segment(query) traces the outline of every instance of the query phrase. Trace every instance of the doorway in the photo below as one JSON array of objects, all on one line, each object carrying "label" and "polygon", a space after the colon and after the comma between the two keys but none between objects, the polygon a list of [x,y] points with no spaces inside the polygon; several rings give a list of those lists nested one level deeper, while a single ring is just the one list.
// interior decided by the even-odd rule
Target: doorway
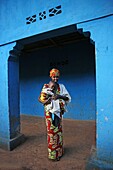
[{"label": "doorway", "polygon": [[64,118],[69,118],[79,120],[95,120],[96,116],[95,117],[96,109],[96,101],[95,68],[95,46],[92,42],[90,38],[90,33],[88,36],[84,36],[84,32],[78,30],[75,29],[74,33],[70,28],[71,31],[67,33],[62,30],[62,35],[60,29],[60,35],[55,36],[52,32],[52,37],[46,34],[39,37],[39,41],[36,41],[36,37],[34,37],[35,43],[32,38],[31,44],[26,38],[25,43],[20,60],[20,110],[22,114],[33,115],[43,116],[43,107],[37,101],[37,99],[43,84],[49,82],[49,70],[53,68],[57,68],[61,71],[60,83],[65,84],[72,97],[72,101],[68,107],[68,114],[65,114]]}]

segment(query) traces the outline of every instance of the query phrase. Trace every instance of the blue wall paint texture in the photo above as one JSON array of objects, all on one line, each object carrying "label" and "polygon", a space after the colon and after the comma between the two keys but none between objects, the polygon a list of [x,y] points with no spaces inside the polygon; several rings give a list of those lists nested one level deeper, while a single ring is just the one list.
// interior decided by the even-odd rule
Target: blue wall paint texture
[{"label": "blue wall paint texture", "polygon": [[97,115],[97,124],[96,122],[97,128],[97,135],[96,144],[98,152],[97,151],[97,156],[103,160],[113,161],[113,151],[112,153],[113,148],[111,144],[113,139],[113,133],[112,129],[113,125],[113,119],[112,115],[113,107],[112,99],[113,93],[112,85],[112,81],[111,79],[113,71],[112,62],[113,51],[112,46],[112,39],[111,35],[113,34],[112,21],[113,23],[113,16],[107,18],[103,18],[102,22],[101,20],[91,22],[90,24],[81,24],[80,27],[84,28],[85,31],[90,29],[92,33],[92,38],[96,37],[96,34],[102,36],[99,36],[96,40],[95,46],[96,50],[96,95]]},{"label": "blue wall paint texture", "polygon": [[20,129],[19,120],[20,122],[19,117],[20,113],[19,102],[20,101],[19,94],[19,63],[17,59],[10,57],[9,60],[8,64],[8,68],[9,72],[8,73],[9,78],[8,85],[9,89],[8,93],[9,91],[8,97],[9,95],[9,105],[10,121],[10,138],[14,138],[18,133],[18,132]]},{"label": "blue wall paint texture", "polygon": [[[15,44],[16,43],[14,43],[4,46],[3,45],[0,49],[0,71],[1,69],[0,74],[0,83],[1,81],[0,86],[0,122],[1,120],[0,127],[0,147],[2,144],[3,148],[6,148],[6,145],[8,150],[9,148],[9,143],[11,131],[10,121],[11,115],[10,117],[9,98],[9,90],[10,88],[8,84],[10,84],[8,77],[9,71],[8,67],[8,63],[9,51],[12,50],[12,49]],[[16,94],[14,94],[13,99],[15,95]],[[17,107],[16,110],[18,109]],[[11,98],[12,100],[12,97]],[[16,121],[15,122],[16,124]]]},{"label": "blue wall paint texture", "polygon": [[[71,0],[60,0],[62,1],[56,0],[55,1],[51,0],[47,1],[47,0],[40,1],[34,0],[32,3],[32,0],[15,0],[17,1],[9,0],[1,0],[0,7],[1,8],[0,13],[1,22],[0,25],[0,30],[4,30],[1,35],[0,40],[0,44],[4,44],[5,43],[10,42],[21,39],[26,37],[35,35],[40,33],[45,32],[61,27],[86,21],[112,14],[113,8],[113,0],[108,0],[106,3],[106,0],[99,0],[101,1],[95,0],[93,3],[92,0],[86,0],[85,2],[82,0],[77,1]],[[25,11],[25,7],[26,5],[26,9]],[[7,25],[8,27],[5,26]]]},{"label": "blue wall paint texture", "polygon": [[[85,120],[95,120],[95,112],[97,112],[96,116],[97,136],[96,140],[97,154],[98,159],[113,163],[113,150],[112,146],[113,136],[113,118],[112,114],[113,110],[113,104],[112,100],[113,96],[113,90],[112,86],[113,82],[112,78],[113,72],[112,62],[113,50],[112,44],[113,24],[113,0],[103,0],[97,1],[87,0],[85,1],[81,0],[77,1],[71,0],[54,1],[50,0],[49,1],[45,0],[43,2],[34,0],[34,1],[19,0],[15,1],[9,0],[10,1],[1,0],[0,7],[0,30],[2,33],[0,39],[0,82],[2,82],[0,90],[0,115],[1,119],[0,130],[1,141],[5,144],[4,139],[8,139],[14,129],[14,133],[18,125],[16,123],[11,127],[13,127],[12,131],[9,131],[10,124],[9,115],[9,107],[12,109],[8,102],[8,80],[12,81],[16,79],[14,74],[14,79],[9,79],[7,71],[8,69],[8,50],[11,51],[10,45],[6,45],[6,43],[10,43],[18,40],[22,43],[21,39],[36,35],[76,23],[78,29],[82,28],[84,33],[88,31],[90,32],[91,36],[90,38],[94,41],[94,45],[88,42],[87,40],[78,42],[63,46],[62,48],[56,47],[24,53],[19,57],[20,71],[20,109],[21,113],[43,116],[43,106],[36,101],[43,84],[49,81],[49,69],[56,64],[61,71],[60,82],[65,84],[72,97],[72,102],[69,106],[68,111],[65,115],[66,118],[80,119]],[[16,118],[18,118],[18,113],[15,114]],[[94,73],[96,68],[96,74]],[[4,121],[6,126],[4,127]],[[25,4],[27,8],[25,9]]]}]

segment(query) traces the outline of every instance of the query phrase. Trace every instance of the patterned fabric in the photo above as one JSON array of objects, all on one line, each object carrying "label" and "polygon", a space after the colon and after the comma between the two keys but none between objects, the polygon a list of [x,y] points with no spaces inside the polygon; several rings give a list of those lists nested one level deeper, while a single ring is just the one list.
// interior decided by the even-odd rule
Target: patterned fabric
[{"label": "patterned fabric", "polygon": [[[65,111],[65,103],[62,99],[59,99],[60,111],[61,109],[60,116],[61,118],[60,118],[57,116],[56,115],[54,122],[52,118],[52,113],[49,112],[47,108],[47,107],[46,103],[44,106],[45,112],[45,116],[47,132],[47,136],[48,150],[48,158],[51,159],[57,159],[57,158],[62,156],[64,151],[63,150],[63,142],[62,127],[62,115]],[[67,103],[71,101],[71,98],[68,92],[63,84],[59,84],[57,89],[56,94],[58,94],[66,96],[69,98],[69,101],[66,102]],[[49,85],[45,83],[43,87],[39,98],[42,103],[46,100],[48,99],[48,94],[44,92],[46,91],[44,89],[49,87]]]},{"label": "patterned fabric", "polygon": [[52,121],[51,114],[50,112],[45,112],[46,125],[47,129],[47,135],[48,151],[48,158],[51,159],[55,160],[56,159],[59,157],[61,157],[63,154],[63,143],[62,128],[62,121],[60,121],[58,126],[56,127],[54,126]]},{"label": "patterned fabric", "polygon": [[60,74],[59,70],[55,69],[52,69],[50,72],[50,77],[57,76],[58,76],[59,78]]}]

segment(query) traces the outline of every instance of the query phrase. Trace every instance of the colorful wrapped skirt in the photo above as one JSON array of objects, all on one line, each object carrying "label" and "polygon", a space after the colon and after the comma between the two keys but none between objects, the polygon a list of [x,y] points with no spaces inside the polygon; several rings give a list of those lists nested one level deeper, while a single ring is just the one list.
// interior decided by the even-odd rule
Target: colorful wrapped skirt
[{"label": "colorful wrapped skirt", "polygon": [[[47,127],[47,136],[48,152],[48,158],[53,160],[57,160],[58,158],[62,157],[64,151],[63,150],[63,142],[62,127],[62,118],[58,120],[60,121],[57,120],[57,125],[54,124],[52,117],[52,113],[51,113],[47,111],[45,111],[46,129]],[[54,121],[56,121],[55,119]]]}]

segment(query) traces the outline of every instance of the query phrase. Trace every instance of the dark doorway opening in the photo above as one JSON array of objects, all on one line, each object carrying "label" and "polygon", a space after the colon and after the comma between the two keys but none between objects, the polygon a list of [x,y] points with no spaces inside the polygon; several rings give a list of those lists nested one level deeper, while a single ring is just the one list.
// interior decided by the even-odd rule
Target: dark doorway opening
[{"label": "dark doorway opening", "polygon": [[21,90],[20,88],[21,94],[21,110],[20,108],[22,114],[27,114],[43,116],[43,108],[37,102],[37,97],[42,86],[43,82],[48,82],[49,74],[49,70],[55,67],[61,70],[61,81],[68,86],[73,100],[69,107],[69,111],[65,118],[69,118],[83,120],[95,120],[96,107],[95,72],[95,47],[94,43],[90,38],[90,32],[86,32],[84,33],[82,29],[77,30],[76,25],[66,27],[55,30],[22,40],[21,42],[24,46],[20,60],[20,78]]}]

